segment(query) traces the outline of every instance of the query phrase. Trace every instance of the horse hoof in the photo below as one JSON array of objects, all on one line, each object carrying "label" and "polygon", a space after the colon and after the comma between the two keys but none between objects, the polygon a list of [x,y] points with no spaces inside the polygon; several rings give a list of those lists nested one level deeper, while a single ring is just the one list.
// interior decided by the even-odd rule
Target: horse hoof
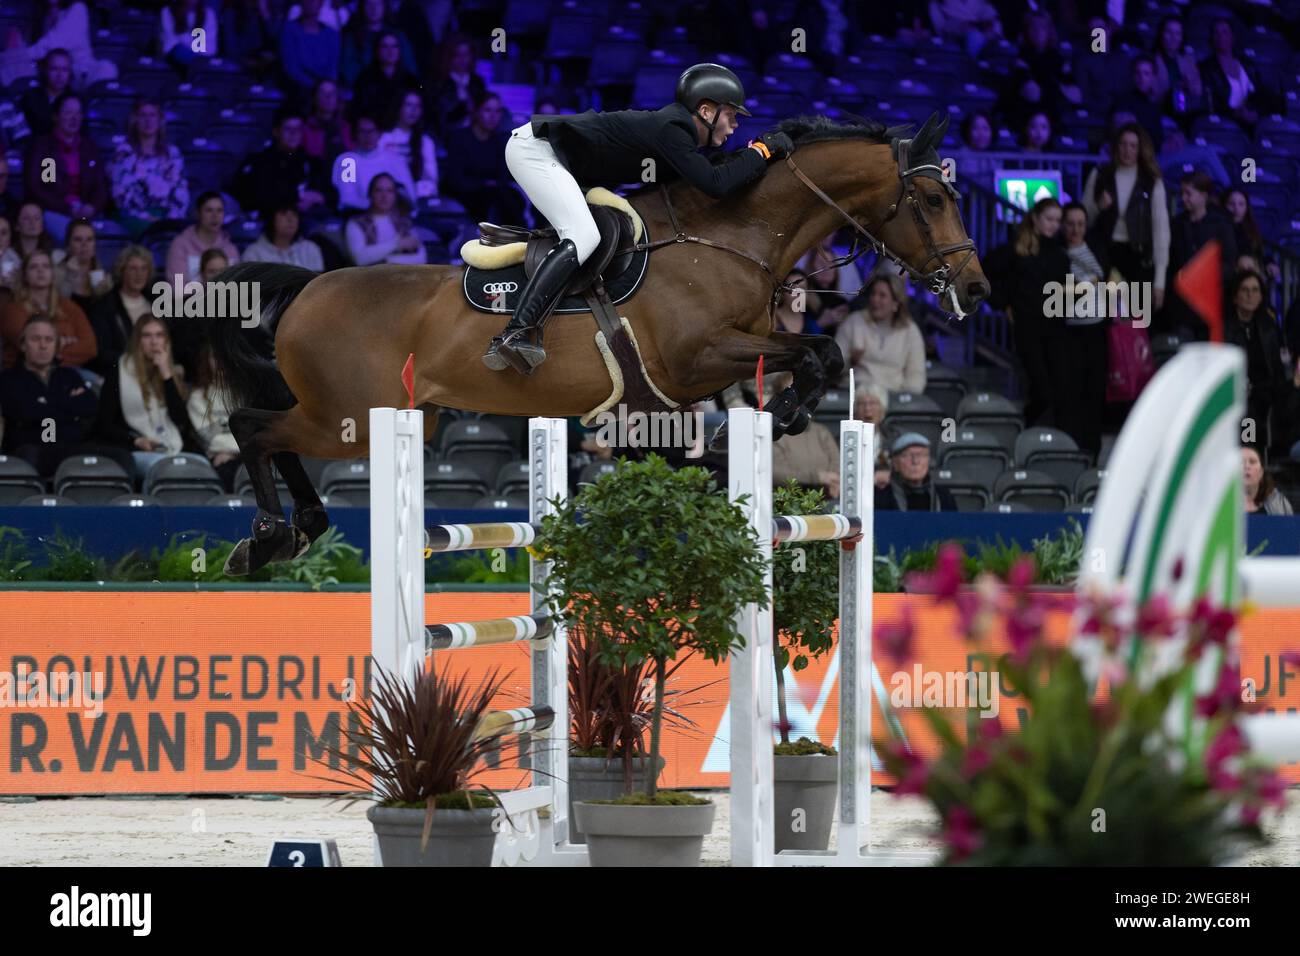
[{"label": "horse hoof", "polygon": [[320,537],[329,528],[329,520],[326,510],[321,505],[314,505],[299,509],[295,509],[292,518],[293,527],[306,535],[310,542]]},{"label": "horse hoof", "polygon": [[311,544],[314,539],[295,526],[294,530],[294,540],[293,545],[294,551],[290,559],[291,560],[299,558],[309,550]]},{"label": "horse hoof", "polygon": [[791,436],[795,436],[800,434],[807,430],[813,418],[807,409],[801,407],[796,410],[787,423],[785,423],[781,426],[782,434]]},{"label": "horse hoof", "polygon": [[252,539],[246,538],[237,543],[225,562],[223,569],[224,574],[231,577],[241,577],[250,574],[250,554]]},{"label": "horse hoof", "polygon": [[230,576],[245,576],[255,572],[269,564],[291,560],[301,555],[310,547],[311,539],[301,529],[279,522],[270,537],[260,540],[253,538],[241,540],[232,551],[224,566],[224,573]]}]

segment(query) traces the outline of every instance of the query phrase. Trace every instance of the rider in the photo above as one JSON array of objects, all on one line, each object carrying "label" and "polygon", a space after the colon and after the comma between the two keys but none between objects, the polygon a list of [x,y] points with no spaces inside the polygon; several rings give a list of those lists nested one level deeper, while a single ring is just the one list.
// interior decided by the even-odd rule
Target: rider
[{"label": "rider", "polygon": [[599,233],[584,198],[586,188],[642,181],[652,159],[655,180],[679,177],[713,197],[723,197],[761,176],[767,162],[784,157],[794,149],[790,136],[780,132],[768,133],[720,161],[712,163],[699,149],[721,146],[737,127],[737,114],[748,116],[742,84],[734,72],[718,64],[704,63],[689,67],[678,79],[675,103],[656,111],[587,112],[570,116],[538,115],[513,131],[505,150],[507,166],[534,205],[556,229],[560,240],[537,266],[503,332],[494,338],[482,361],[493,370],[524,364],[529,372],[546,358],[541,345],[529,340],[553,310],[576,271],[598,246]]}]

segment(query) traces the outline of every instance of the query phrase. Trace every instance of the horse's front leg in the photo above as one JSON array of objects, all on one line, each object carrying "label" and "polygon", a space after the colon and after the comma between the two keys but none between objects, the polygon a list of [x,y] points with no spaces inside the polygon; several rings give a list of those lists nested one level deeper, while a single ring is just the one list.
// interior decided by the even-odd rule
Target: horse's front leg
[{"label": "horse's front leg", "polygon": [[[763,409],[773,414],[773,439],[786,434],[797,434],[806,429],[811,415],[803,406],[809,395],[820,387],[824,391],[825,372],[815,350],[797,336],[762,336],[727,328],[716,331],[698,354],[693,370],[695,379],[701,383],[732,382],[753,378],[756,373],[758,360],[763,357],[766,373],[790,371],[794,377],[792,384],[774,395]],[[709,445],[715,449],[721,446],[725,433],[725,424],[713,437]]]},{"label": "horse's front leg", "polygon": [[[833,337],[824,335],[807,335],[784,332],[773,332],[772,337],[800,346],[811,349],[821,368],[800,380],[796,374],[795,388],[800,394],[800,405],[810,418],[827,390],[835,386],[842,375],[845,367],[842,351]],[[788,434],[798,434],[793,430],[787,430]]]}]

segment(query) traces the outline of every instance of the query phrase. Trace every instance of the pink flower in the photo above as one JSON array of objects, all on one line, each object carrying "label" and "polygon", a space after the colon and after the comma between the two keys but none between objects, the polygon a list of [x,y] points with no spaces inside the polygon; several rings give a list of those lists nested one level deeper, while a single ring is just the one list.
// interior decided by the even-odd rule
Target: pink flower
[{"label": "pink flower", "polygon": [[1188,650],[1188,659],[1197,659],[1207,647],[1214,645],[1226,646],[1228,639],[1236,625],[1237,615],[1229,609],[1216,607],[1208,598],[1202,596],[1197,601],[1188,617],[1191,632]]},{"label": "pink flower", "polygon": [[1018,559],[1008,573],[1007,582],[1010,589],[1018,592],[1023,591],[1034,583],[1036,572],[1036,563],[1031,554]]},{"label": "pink flower", "polygon": [[1245,752],[1247,748],[1244,736],[1239,726],[1234,723],[1228,723],[1214,738],[1206,749],[1205,754],[1205,759],[1207,767],[1213,768],[1230,758]]},{"label": "pink flower", "polygon": [[1106,649],[1113,649],[1118,644],[1121,632],[1118,616],[1125,603],[1121,594],[1106,592],[1096,589],[1090,589],[1079,598],[1079,608],[1083,619],[1081,633],[1087,635],[1095,634],[1100,637]]},{"label": "pink flower", "polygon": [[981,841],[973,814],[967,807],[958,805],[951,808],[948,812],[942,837],[950,851],[951,858],[957,862],[968,857],[979,847]]},{"label": "pink flower", "polygon": [[895,662],[902,662],[912,658],[915,624],[910,605],[904,603],[901,618],[895,622],[881,622],[876,625],[874,633],[874,643]]},{"label": "pink flower", "polygon": [[1010,611],[1007,618],[1006,631],[1007,637],[1012,646],[1013,658],[1019,662],[1026,660],[1034,646],[1041,639],[1045,617],[1041,603],[1033,600],[1022,603]]},{"label": "pink flower", "polygon": [[903,773],[899,777],[894,792],[896,796],[912,794],[918,795],[923,793],[930,774],[930,768],[923,758],[902,741],[893,741],[889,746],[890,754],[905,765]]},{"label": "pink flower", "polygon": [[989,766],[992,761],[992,754],[987,747],[977,744],[968,749],[963,757],[962,772],[963,776],[968,779],[972,778]]},{"label": "pink flower", "polygon": [[1271,805],[1280,810],[1285,809],[1286,802],[1285,795],[1287,784],[1285,780],[1272,770],[1259,767],[1251,782],[1253,784],[1254,796],[1265,804]]},{"label": "pink flower", "polygon": [[1239,668],[1236,663],[1225,661],[1219,671],[1216,683],[1209,693],[1197,698],[1196,707],[1198,716],[1213,717],[1221,713],[1233,713],[1240,705],[1240,677]]},{"label": "pink flower", "polygon": [[1137,633],[1144,637],[1168,637],[1176,633],[1177,621],[1172,611],[1167,597],[1161,593],[1151,598],[1139,608],[1135,625]]},{"label": "pink flower", "polygon": [[963,569],[964,553],[961,547],[953,542],[941,547],[938,553],[934,571],[930,573],[916,572],[909,575],[907,581],[907,587],[910,592],[932,594],[941,601],[951,600],[957,596],[964,581]]}]

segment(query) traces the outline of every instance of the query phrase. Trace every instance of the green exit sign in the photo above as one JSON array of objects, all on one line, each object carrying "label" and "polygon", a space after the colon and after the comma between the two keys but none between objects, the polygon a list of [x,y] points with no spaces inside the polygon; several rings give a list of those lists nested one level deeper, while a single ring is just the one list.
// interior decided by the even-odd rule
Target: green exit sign
[{"label": "green exit sign", "polygon": [[1036,203],[1044,198],[1061,199],[1060,175],[1058,171],[998,170],[995,177],[997,195],[1005,202],[1023,211],[1027,211]]}]

